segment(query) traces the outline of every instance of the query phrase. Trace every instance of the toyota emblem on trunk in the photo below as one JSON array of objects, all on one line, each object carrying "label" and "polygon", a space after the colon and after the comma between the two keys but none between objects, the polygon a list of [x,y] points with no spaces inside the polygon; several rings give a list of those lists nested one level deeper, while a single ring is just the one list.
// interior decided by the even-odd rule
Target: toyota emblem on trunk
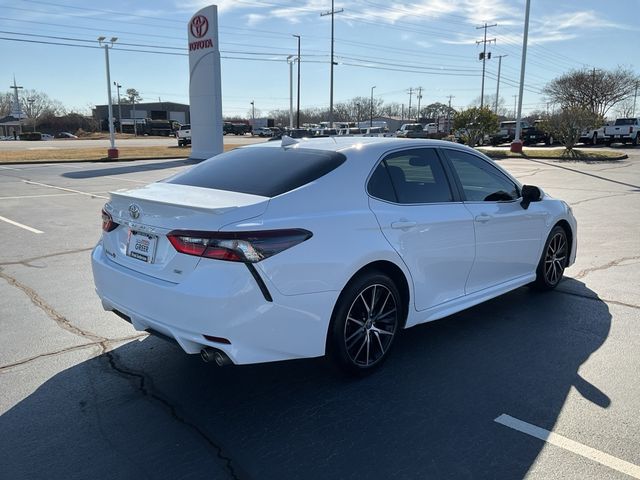
[{"label": "toyota emblem on trunk", "polygon": [[135,204],[131,204],[128,209],[129,211],[130,216],[134,219],[136,219],[140,217],[141,210],[139,206]]}]

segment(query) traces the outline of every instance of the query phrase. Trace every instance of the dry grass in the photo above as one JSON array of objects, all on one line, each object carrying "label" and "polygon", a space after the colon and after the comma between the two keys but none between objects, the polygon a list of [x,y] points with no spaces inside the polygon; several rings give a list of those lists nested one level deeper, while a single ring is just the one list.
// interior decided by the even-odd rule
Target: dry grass
[{"label": "dry grass", "polygon": [[[83,160],[92,161],[106,160],[107,147],[90,147],[92,148],[72,149],[45,149],[14,151],[0,151],[0,163],[25,163],[55,161],[59,162],[66,161],[79,161]],[[123,147],[119,148],[119,160],[151,159],[172,158],[185,158],[190,156],[191,152],[191,147],[163,146],[149,146],[147,147]],[[224,150],[227,151],[237,147],[240,145],[224,145]]]},{"label": "dry grass", "polygon": [[589,150],[573,149],[570,153],[562,148],[525,148],[522,154],[510,152],[508,149],[478,148],[478,150],[492,158],[526,158],[567,160],[576,161],[604,161],[619,160],[628,158],[627,153],[608,150]]}]

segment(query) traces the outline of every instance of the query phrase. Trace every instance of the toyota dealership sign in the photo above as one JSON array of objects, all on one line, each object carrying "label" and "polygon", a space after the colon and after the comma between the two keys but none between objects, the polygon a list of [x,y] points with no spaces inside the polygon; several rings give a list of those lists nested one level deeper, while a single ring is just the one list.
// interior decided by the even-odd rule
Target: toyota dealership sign
[{"label": "toyota dealership sign", "polygon": [[188,35],[190,82],[190,106],[192,149],[191,159],[205,159],[223,152],[223,123],[222,118],[220,57],[218,39],[217,6],[211,5],[200,10],[191,18],[188,24]]}]

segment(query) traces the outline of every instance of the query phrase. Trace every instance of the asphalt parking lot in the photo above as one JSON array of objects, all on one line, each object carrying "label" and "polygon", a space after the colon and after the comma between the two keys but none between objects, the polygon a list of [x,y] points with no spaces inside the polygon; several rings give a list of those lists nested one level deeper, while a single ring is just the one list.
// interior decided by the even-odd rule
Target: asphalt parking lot
[{"label": "asphalt parking lot", "polygon": [[542,295],[524,288],[448,318],[406,330],[384,368],[372,376],[357,380],[340,377],[320,359],[218,369],[156,338],[147,337],[116,316],[103,311],[94,292],[89,255],[100,235],[100,210],[112,190],[133,187],[163,178],[188,167],[185,160],[0,166],[0,479],[93,478],[390,479],[566,479],[640,479],[640,219],[640,148],[628,149],[628,160],[588,163],[511,159],[498,162],[524,183],[538,185],[550,194],[569,201],[579,222],[577,261],[556,291]]}]

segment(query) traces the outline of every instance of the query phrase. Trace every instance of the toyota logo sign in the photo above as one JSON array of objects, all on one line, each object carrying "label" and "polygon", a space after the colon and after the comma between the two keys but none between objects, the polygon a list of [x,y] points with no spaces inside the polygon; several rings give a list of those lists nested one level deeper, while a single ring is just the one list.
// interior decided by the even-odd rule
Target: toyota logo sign
[{"label": "toyota logo sign", "polygon": [[141,211],[140,207],[139,206],[135,204],[131,204],[128,209],[129,211],[130,216],[134,219],[138,219],[140,217]]},{"label": "toyota logo sign", "polygon": [[209,25],[208,19],[202,15],[197,15],[191,20],[190,25],[190,31],[193,36],[197,38],[201,38],[207,34]]}]

